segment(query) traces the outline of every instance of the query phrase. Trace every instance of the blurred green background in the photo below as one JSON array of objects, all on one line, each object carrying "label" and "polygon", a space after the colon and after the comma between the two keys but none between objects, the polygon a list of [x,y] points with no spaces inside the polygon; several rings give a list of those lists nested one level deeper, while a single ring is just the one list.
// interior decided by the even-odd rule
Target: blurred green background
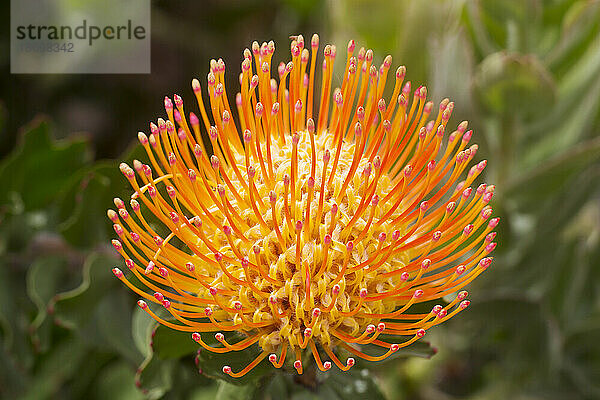
[{"label": "blurred green background", "polygon": [[[10,75],[8,1],[0,7],[3,22],[0,70],[0,398],[49,399],[242,399],[283,398],[306,399],[600,399],[600,2],[587,0],[441,0],[221,1],[190,2],[152,1],[152,74],[143,75]],[[456,104],[450,127],[467,118],[480,148],[478,159],[488,158],[486,181],[498,185],[493,203],[496,215],[502,216],[494,265],[470,286],[472,305],[466,312],[427,334],[429,348],[424,342],[392,361],[363,369],[362,363],[349,374],[331,373],[298,379],[284,373],[232,383],[217,372],[224,362],[199,353],[189,339],[158,328],[135,305],[135,297],[111,276],[110,267],[119,262],[109,246],[112,230],[105,216],[114,195],[126,195],[125,183],[117,169],[118,160],[134,158],[135,133],[162,113],[163,96],[177,93],[189,98],[191,77],[205,79],[210,58],[222,57],[229,66],[229,87],[235,87],[241,51],[254,40],[276,40],[275,60],[289,60],[288,35],[302,33],[308,40],[317,31],[323,43],[336,43],[342,50],[350,38],[375,51],[377,62],[392,53],[395,65],[406,65],[412,85],[426,84],[434,102],[449,96]]]}]

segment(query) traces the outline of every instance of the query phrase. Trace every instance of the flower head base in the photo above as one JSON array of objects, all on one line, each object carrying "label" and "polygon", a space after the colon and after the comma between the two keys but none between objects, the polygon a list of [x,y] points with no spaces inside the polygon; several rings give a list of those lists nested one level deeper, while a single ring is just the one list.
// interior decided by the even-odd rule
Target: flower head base
[{"label": "flower head base", "polygon": [[[118,267],[114,275],[145,299],[137,303],[160,323],[188,333],[205,349],[218,353],[243,350],[257,343],[263,352],[245,368],[237,372],[225,365],[222,371],[235,377],[244,375],[266,357],[276,367],[281,367],[290,352],[294,368],[302,374],[301,352],[309,348],[318,367],[325,372],[334,364],[344,371],[355,365],[354,357],[341,362],[336,354],[339,347],[369,361],[379,361],[424,336],[428,329],[451,318],[469,305],[463,288],[490,265],[497,218],[490,219],[493,186],[470,187],[487,163],[483,161],[468,169],[465,180],[457,183],[477,153],[477,145],[467,146],[472,134],[464,121],[448,136],[445,129],[455,104],[443,99],[435,116],[424,85],[417,88],[411,98],[411,83],[404,83],[405,67],[396,69],[392,98],[382,98],[392,59],[388,55],[379,69],[373,63],[373,51],[360,48],[356,57],[354,41],[349,43],[342,86],[331,91],[336,47],[328,45],[324,50],[323,68],[316,69],[319,40],[315,34],[309,51],[300,35],[291,44],[292,61],[277,68],[278,79],[271,78],[273,43],[255,44],[244,52],[235,111],[230,106],[224,84],[224,62],[212,60],[208,81],[209,114],[205,105],[199,80],[191,81],[201,116],[185,113],[182,98],[165,99],[166,118],[150,124],[151,135],[137,135],[148,155],[149,166],[139,161],[119,167],[132,186],[131,215],[121,199],[114,200],[118,211],[107,211],[119,239],[112,242],[130,271],[145,288],[133,285]],[[436,299],[458,292],[447,306],[436,305],[428,314],[411,312],[412,305]],[[165,307],[173,318],[163,319],[151,310],[150,302]],[[220,347],[209,346],[198,332],[214,332]],[[222,332],[239,331],[245,338],[230,344]],[[365,343],[382,347],[380,354],[366,354],[360,350]],[[316,95],[315,76],[322,75],[321,96]],[[203,129],[212,145],[211,156],[202,140]],[[381,334],[398,339],[392,343],[379,338]],[[150,213],[161,223],[148,223]],[[331,360],[323,362],[320,350]]]}]

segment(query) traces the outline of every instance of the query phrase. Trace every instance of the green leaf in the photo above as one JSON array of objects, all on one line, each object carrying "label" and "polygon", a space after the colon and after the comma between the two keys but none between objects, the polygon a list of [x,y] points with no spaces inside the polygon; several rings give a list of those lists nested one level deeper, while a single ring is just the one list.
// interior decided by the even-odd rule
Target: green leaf
[{"label": "green leaf", "polygon": [[190,395],[189,400],[214,400],[217,395],[218,385],[214,384],[206,387],[202,387],[194,389]]},{"label": "green leaf", "polygon": [[586,50],[597,35],[600,25],[600,5],[598,2],[582,1],[574,1],[565,13],[560,15],[560,20],[555,22],[560,23],[560,36],[559,40],[546,57],[545,61],[554,70],[556,70],[559,76],[577,60],[581,57],[582,53]]},{"label": "green leaf", "polygon": [[93,338],[95,332],[99,338],[94,344],[100,348],[107,348],[111,349],[122,357],[130,361],[133,365],[138,364],[143,361],[143,356],[138,352],[131,334],[132,314],[133,312],[131,298],[127,292],[121,290],[100,299],[96,308],[94,315],[93,323],[86,327],[83,333],[89,338]]},{"label": "green leaf", "polygon": [[449,322],[454,332],[461,332],[469,338],[469,350],[494,359],[493,365],[497,368],[505,369],[509,379],[516,379],[524,374],[542,376],[547,376],[555,366],[552,361],[556,359],[554,346],[558,339],[559,333],[546,311],[539,303],[520,296],[503,295],[480,300],[475,298],[466,312],[461,315],[460,320]]},{"label": "green leaf", "polygon": [[65,278],[67,266],[67,260],[61,256],[48,256],[50,257],[39,258],[29,269],[27,275],[27,292],[31,300],[36,304],[38,311],[36,316],[30,326],[33,342],[38,351],[45,352],[48,348],[50,344],[50,331],[52,327],[52,321],[48,321],[47,317],[49,310],[50,301],[55,294],[61,287],[61,282]]},{"label": "green leaf", "polygon": [[[507,184],[506,191],[507,195],[514,199],[530,198],[533,203],[529,205],[534,207],[539,200],[558,192],[557,191],[570,179],[586,167],[600,158],[600,136],[599,137],[580,143],[552,158],[527,173],[517,175]],[[534,193],[535,197],[531,197]]]},{"label": "green leaf", "polygon": [[25,281],[20,275],[13,273],[13,267],[3,255],[0,259],[0,332],[1,344],[6,356],[18,371],[25,371],[29,369],[34,361],[33,353],[27,332],[29,322],[29,315],[35,313],[31,303],[23,294],[26,290]]},{"label": "green leaf", "polygon": [[129,364],[122,362],[117,362],[110,364],[103,369],[96,380],[96,384],[94,388],[93,392],[98,400],[103,399],[120,400],[129,400],[144,399],[143,394],[135,387],[134,382],[135,373]]},{"label": "green leaf", "polygon": [[190,332],[181,332],[162,325],[159,325],[154,332],[152,340],[152,347],[156,355],[160,358],[165,359],[180,358],[186,355],[192,354],[198,350],[199,346],[191,337]]},{"label": "green leaf", "polygon": [[568,359],[563,367],[565,372],[569,377],[573,385],[584,395],[592,395],[596,397],[600,396],[600,349],[598,348],[597,341],[600,334],[600,316],[594,320],[590,319],[589,323],[581,327],[570,335],[565,344],[565,351],[568,356]]},{"label": "green leaf", "polygon": [[151,342],[152,344],[152,333],[157,327],[158,323],[146,312],[137,306],[133,313],[132,324],[132,336],[137,349],[145,357],[149,356],[152,351]]},{"label": "green leaf", "polygon": [[492,53],[478,66],[474,83],[475,92],[483,106],[488,110],[504,117],[518,115],[522,118],[531,118],[543,113],[554,103],[556,89],[553,78],[536,57],[532,55],[524,55],[504,52]]},{"label": "green leaf", "polygon": [[55,398],[63,384],[70,379],[75,379],[81,366],[85,359],[86,347],[81,341],[69,339],[52,347],[52,351],[48,355],[42,362],[36,374],[36,377],[29,386],[26,393],[22,398],[24,400],[39,400]]},{"label": "green leaf", "polygon": [[[201,399],[215,397],[216,388],[214,381],[200,375],[193,366],[192,357],[179,358],[177,353],[185,355],[188,351],[180,351],[174,348],[181,343],[181,337],[171,336],[169,331],[174,331],[169,328],[159,325],[152,336],[152,346],[145,359],[138,369],[136,380],[139,386],[148,398],[155,399],[160,398],[167,393],[175,398],[188,397]],[[211,384],[212,387],[195,390],[200,386],[206,386]],[[157,323],[150,323],[150,327],[155,327]],[[159,351],[163,353],[163,357],[157,355]],[[140,325],[146,330],[147,326]],[[185,342],[182,347],[186,347]]]},{"label": "green leaf", "polygon": [[372,373],[368,370],[356,366],[345,372],[335,368],[324,373],[316,370],[311,366],[305,370],[303,375],[296,375],[295,371],[289,374],[277,373],[263,388],[259,388],[254,399],[273,399],[288,398],[300,400],[307,400],[328,399],[335,400],[366,399],[385,400],[385,397],[379,389],[379,384],[375,381]]},{"label": "green leaf", "polygon": [[600,103],[600,80],[596,78],[600,72],[600,35],[586,49],[582,55],[576,59],[558,83],[558,100],[555,106],[534,124],[526,128],[529,138],[535,138],[536,142],[530,141],[522,144],[522,150],[526,150],[520,157],[522,166],[526,168],[534,167],[555,155],[571,147],[581,140],[595,137],[595,125],[600,117],[598,112]]},{"label": "green leaf", "polygon": [[89,361],[85,364],[85,368],[82,368],[78,371],[77,378],[69,382],[68,388],[71,399],[93,398],[96,390],[96,381],[105,367],[115,362],[115,355],[102,349],[95,350],[91,349],[86,354],[86,360]]},{"label": "green leaf", "polygon": [[282,399],[290,397],[290,393],[289,386],[291,386],[289,377],[281,373],[276,373],[271,379],[267,379],[265,383],[265,387],[259,390],[264,396],[255,396],[256,400],[263,398],[269,400]]},{"label": "green leaf", "polygon": [[119,172],[116,163],[99,163],[94,166],[79,172],[77,182],[70,187],[60,198],[60,217],[61,221],[58,230],[69,243],[79,247],[89,247],[108,242],[113,235],[112,225],[106,216],[106,210],[112,206],[112,199],[122,192],[124,186],[123,177]]},{"label": "green leaf", "polygon": [[385,400],[385,396],[383,395],[369,370],[365,369],[359,370],[354,368],[346,372],[336,371],[329,376],[319,391],[329,388],[337,394],[340,399],[348,400],[352,400],[360,398],[367,398],[375,400]]},{"label": "green leaf", "polygon": [[136,376],[136,383],[145,395],[147,399],[159,399],[172,388],[173,382],[173,374],[176,367],[177,361],[172,359],[166,360],[159,359],[152,353],[150,353],[139,367]]},{"label": "green leaf", "polygon": [[71,329],[75,329],[82,326],[89,321],[98,302],[104,295],[110,292],[109,288],[117,286],[111,270],[117,259],[96,253],[92,253],[85,261],[83,267],[82,281],[80,285],[71,290],[57,294],[54,299],[56,312],[55,313],[57,321],[62,325]]},{"label": "green leaf", "polygon": [[9,354],[4,346],[0,346],[0,365],[2,365],[3,371],[2,375],[0,375],[0,398],[7,399],[15,398],[26,389],[29,379],[29,378],[21,366],[17,364],[17,360]]},{"label": "green leaf", "polygon": [[248,385],[242,386],[231,384],[224,381],[219,381],[217,391],[215,396],[215,400],[251,400],[256,389],[256,387],[252,385]]},{"label": "green leaf", "polygon": [[17,193],[27,210],[37,209],[46,206],[60,194],[73,180],[73,174],[90,160],[90,154],[87,142],[82,139],[71,139],[62,143],[54,144],[49,134],[50,128],[47,122],[42,121],[36,123],[26,131],[19,146],[0,165],[0,184],[3,189],[0,193],[0,204],[8,204],[13,193]]},{"label": "green leaf", "polygon": [[138,351],[131,332],[133,302],[129,292],[122,288],[117,291],[119,281],[113,276],[111,269],[116,259],[93,252],[86,260],[83,267],[83,276],[82,283],[74,289],[55,296],[55,319],[60,325],[76,331],[82,339],[91,345],[108,347],[135,364],[141,363],[143,357]]},{"label": "green leaf", "polygon": [[[61,222],[58,229],[68,242],[79,247],[87,247],[96,246],[100,243],[107,242],[114,236],[112,225],[106,216],[106,210],[114,206],[113,199],[119,197],[127,201],[132,193],[131,187],[118,168],[118,162],[108,161],[100,161],[90,167],[79,170],[73,183],[62,195],[59,200],[59,218]],[[147,156],[142,146],[136,145],[124,156],[126,161],[130,163],[133,159],[138,158],[144,160]],[[150,221],[154,221],[153,217],[148,216]]]}]

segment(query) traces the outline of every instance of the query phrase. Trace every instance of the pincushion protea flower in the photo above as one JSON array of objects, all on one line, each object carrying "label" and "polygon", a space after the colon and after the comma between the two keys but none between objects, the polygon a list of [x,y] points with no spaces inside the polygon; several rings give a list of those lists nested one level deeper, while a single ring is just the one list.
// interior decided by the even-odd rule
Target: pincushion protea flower
[{"label": "pincushion protea flower", "polygon": [[[464,121],[448,136],[445,129],[455,104],[444,98],[436,115],[432,117],[433,103],[426,101],[426,87],[418,86],[410,102],[411,83],[404,83],[405,67],[397,68],[390,101],[382,97],[393,58],[387,55],[379,69],[373,63],[373,51],[362,48],[354,56],[355,44],[350,40],[341,87],[331,93],[336,46],[326,45],[321,72],[316,70],[319,39],[315,34],[308,51],[301,35],[291,42],[291,62],[278,65],[278,79],[272,78],[271,65],[274,43],[254,44],[244,51],[240,77],[241,90],[236,97],[237,122],[224,86],[225,62],[212,60],[208,79],[209,114],[205,106],[198,79],[191,81],[201,116],[185,112],[182,97],[165,98],[166,118],[150,124],[151,135],[137,135],[148,155],[149,165],[137,161],[119,166],[133,188],[129,213],[123,200],[115,199],[117,210],[107,211],[119,239],[112,242],[136,280],[135,285],[116,267],[114,274],[142,298],[137,304],[163,325],[188,333],[206,350],[219,353],[243,350],[256,344],[263,350],[255,360],[237,373],[225,365],[222,371],[234,377],[242,376],[266,358],[278,369],[290,358],[299,374],[303,372],[302,353],[308,348],[320,370],[328,370],[334,364],[346,371],[356,363],[353,357],[340,362],[339,349],[371,361],[379,361],[424,336],[428,329],[455,316],[469,305],[463,288],[490,265],[498,217],[491,219],[490,201],[495,186],[470,187],[487,163],[483,160],[469,169],[464,180],[457,183],[477,153],[477,145],[467,146],[472,134]],[[454,295],[450,304],[434,306],[429,313],[414,312],[415,304]],[[164,306],[171,317],[165,320],[150,309],[148,302]],[[199,332],[214,332],[220,346],[209,346]],[[244,339],[231,344],[222,332],[241,332]],[[380,354],[365,354],[365,343],[381,347]],[[202,139],[203,128],[209,137],[212,149],[209,153]],[[323,75],[320,90],[314,85],[318,74]],[[149,214],[159,223],[150,223]]]}]

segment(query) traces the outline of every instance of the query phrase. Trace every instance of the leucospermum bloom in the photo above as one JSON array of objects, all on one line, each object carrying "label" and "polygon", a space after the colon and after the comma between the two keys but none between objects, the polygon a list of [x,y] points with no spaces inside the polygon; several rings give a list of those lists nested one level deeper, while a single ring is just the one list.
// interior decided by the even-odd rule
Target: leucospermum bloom
[{"label": "leucospermum bloom", "polygon": [[[135,286],[118,267],[113,270],[117,277],[142,297],[137,304],[161,324],[187,333],[206,350],[219,353],[243,350],[256,345],[262,350],[256,359],[237,372],[225,364],[222,371],[234,377],[242,376],[266,358],[277,368],[287,360],[302,374],[302,353],[310,352],[320,370],[328,370],[334,364],[344,371],[354,366],[355,358],[339,359],[340,350],[371,361],[382,360],[423,337],[428,329],[451,318],[469,305],[463,288],[490,265],[498,218],[491,218],[494,186],[482,184],[473,190],[470,186],[487,165],[484,160],[469,167],[476,154],[478,145],[468,145],[472,134],[464,121],[451,133],[446,126],[455,105],[445,98],[436,110],[422,85],[411,94],[411,82],[404,82],[405,68],[401,65],[390,79],[391,55],[378,68],[373,62],[373,51],[362,48],[355,54],[355,43],[349,42],[341,86],[332,90],[336,46],[325,45],[322,64],[318,56],[319,38],[315,34],[307,50],[302,35],[291,42],[291,61],[272,72],[273,41],[244,50],[240,78],[241,89],[232,110],[224,84],[225,62],[211,60],[206,103],[198,80],[191,81],[201,118],[186,110],[181,97],[165,98],[166,117],[150,124],[150,135],[137,135],[147,154],[148,164],[137,161],[119,166],[133,188],[129,210],[123,200],[115,199],[116,210],[107,211],[119,239],[112,242],[137,282]],[[450,304],[434,306],[429,313],[414,311],[416,304],[451,296]],[[204,341],[201,332],[214,332],[219,345],[215,347]],[[148,303],[165,307],[171,318],[161,318]],[[243,339],[231,343],[223,333],[240,332]],[[387,81],[394,80],[391,98],[383,97]],[[202,141],[203,132],[210,140],[211,150]],[[321,86],[314,84],[318,75],[322,76]]]}]

